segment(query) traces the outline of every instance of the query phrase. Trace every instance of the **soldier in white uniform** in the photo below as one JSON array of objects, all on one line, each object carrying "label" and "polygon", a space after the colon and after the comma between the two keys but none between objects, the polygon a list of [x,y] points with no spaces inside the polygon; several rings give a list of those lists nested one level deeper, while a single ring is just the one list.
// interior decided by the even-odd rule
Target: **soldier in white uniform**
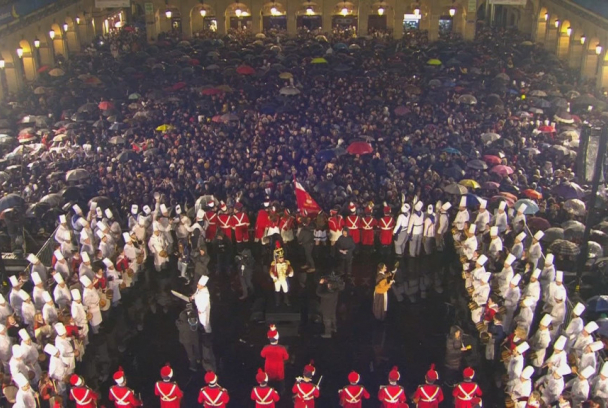
[{"label": "soldier in white uniform", "polygon": [[13,314],[13,310],[6,300],[4,296],[0,293],[0,321],[6,321],[7,317]]},{"label": "soldier in white uniform", "polygon": [[515,403],[515,408],[525,408],[527,405],[527,398],[531,395],[533,386],[531,379],[531,377],[534,372],[534,368],[532,366],[528,366],[523,369],[519,378],[513,381],[509,385],[508,392]]},{"label": "soldier in white uniform", "polygon": [[598,397],[608,401],[608,362],[604,362],[601,370],[598,376],[593,379],[591,383],[591,397]]},{"label": "soldier in white uniform", "polygon": [[410,217],[409,221],[408,230],[410,245],[409,249],[410,257],[414,258],[420,255],[423,234],[424,222],[424,215],[422,212],[423,205],[422,201],[417,201],[414,207],[414,213]]},{"label": "soldier in white uniform", "polygon": [[22,319],[23,323],[33,328],[35,319],[36,309],[29,294],[21,289],[19,293],[23,301],[21,307],[21,311]]},{"label": "soldier in white uniform", "polygon": [[19,389],[16,394],[15,399],[15,403],[12,408],[33,408],[37,406],[36,394],[31,387],[26,375],[19,374],[13,378]]},{"label": "soldier in white uniform", "polygon": [[48,325],[51,326],[58,321],[58,312],[51,296],[49,292],[45,291],[43,294],[43,299],[45,300],[45,304],[42,309],[42,314],[44,322]]},{"label": "soldier in white uniform", "polygon": [[155,268],[159,273],[165,265],[169,261],[168,252],[168,244],[163,235],[160,224],[156,220],[153,224],[154,231],[148,242],[148,247],[150,251],[154,257],[154,262]]},{"label": "soldier in white uniform", "polygon": [[533,263],[532,269],[536,269],[539,261],[543,256],[540,241],[544,235],[544,231],[538,231],[533,235],[532,243],[526,254],[526,261]]},{"label": "soldier in white uniform", "polygon": [[438,217],[436,232],[436,243],[438,251],[444,251],[444,244],[445,234],[450,230],[450,224],[448,212],[452,205],[450,202],[445,202],[447,203],[442,204],[440,208],[439,219]]},{"label": "soldier in white uniform", "polygon": [[38,273],[34,272],[31,276],[34,287],[32,292],[33,302],[35,306],[36,310],[41,310],[45,303],[44,299],[42,295],[45,290],[44,284],[41,278]]},{"label": "soldier in white uniform", "polygon": [[410,204],[404,203],[401,207],[401,212],[397,218],[393,232],[395,239],[394,243],[396,255],[399,257],[404,254],[409,235],[408,231],[410,215]]},{"label": "soldier in white uniform", "polygon": [[56,260],[54,267],[55,271],[60,274],[65,279],[63,280],[68,279],[71,273],[68,262],[67,261],[60,250],[56,250],[54,253]]},{"label": "soldier in white uniform", "polygon": [[61,274],[56,273],[52,276],[57,284],[53,291],[53,295],[55,302],[58,306],[62,310],[70,307],[71,299],[72,301],[70,291],[65,282]]},{"label": "soldier in white uniform", "polygon": [[23,359],[24,355],[23,350],[20,345],[14,344],[12,347],[12,357],[10,358],[9,365],[10,373],[13,378],[18,374],[23,374],[29,378],[30,372],[33,372],[33,368],[28,366]]},{"label": "soldier in white uniform", "polygon": [[584,322],[581,316],[585,309],[585,305],[579,302],[575,306],[572,310],[572,317],[568,325],[565,330],[564,334],[568,339],[568,345],[567,350],[569,350],[571,346],[574,342],[577,337],[582,331],[584,327]]},{"label": "soldier in white uniform", "polygon": [[551,339],[549,330],[549,326],[552,321],[552,317],[547,314],[542,317],[537,330],[530,340],[530,344],[533,352],[533,356],[531,363],[535,368],[540,369],[544,362],[546,354],[546,350],[550,343]]},{"label": "soldier in white uniform", "polygon": [[36,344],[32,342],[31,338],[29,334],[25,329],[21,329],[18,334],[19,334],[21,341],[20,345],[23,353],[23,360],[27,366],[33,369],[35,375],[34,380],[36,382],[39,380],[42,373],[38,358],[39,354]]},{"label": "soldier in white uniform", "polygon": [[482,280],[486,272],[485,265],[488,259],[485,255],[480,255],[475,262],[475,268],[471,272],[471,283],[474,289],[478,288],[482,284]]},{"label": "soldier in white uniform", "polygon": [[12,339],[8,336],[6,327],[4,324],[0,324],[0,360],[3,366],[4,372],[9,372],[9,363],[12,353]]},{"label": "soldier in white uniform", "polygon": [[117,271],[112,261],[108,258],[104,258],[103,262],[106,267],[106,275],[108,283],[108,290],[111,290],[113,294],[112,301],[112,306],[116,307],[121,299],[120,285],[123,281],[120,272]]},{"label": "soldier in white uniform", "polygon": [[88,253],[86,252],[82,252],[81,254],[82,262],[79,267],[79,278],[83,276],[87,276],[90,280],[94,279],[94,275],[95,275],[93,271],[90,257]]},{"label": "soldier in white uniform", "polygon": [[426,255],[432,255],[434,251],[436,222],[436,217],[434,211],[433,205],[428,205],[426,215],[424,221],[423,240],[424,250]]},{"label": "soldier in white uniform", "polygon": [[209,277],[203,274],[197,283],[197,289],[195,293],[191,296],[191,300],[195,302],[198,312],[199,321],[203,327],[206,333],[211,333],[212,331],[210,323],[210,311],[211,307],[210,300],[210,295],[207,286],[208,281]]},{"label": "soldier in white uniform", "polygon": [[37,273],[44,284],[46,284],[48,278],[47,269],[34,254],[30,254],[27,256],[27,260],[32,264],[31,270],[31,274],[36,273]]},{"label": "soldier in white uniform", "polygon": [[71,340],[67,335],[66,327],[62,323],[56,323],[54,326],[57,335],[55,339],[55,346],[59,351],[61,360],[65,363],[66,367],[66,373],[71,375],[74,371],[75,365],[75,357],[77,356],[78,352],[75,350]]},{"label": "soldier in white uniform", "polygon": [[536,387],[541,390],[541,398],[546,405],[548,406],[554,403],[558,400],[564,389],[564,381],[563,377],[571,373],[570,367],[566,365],[555,371],[547,373],[547,374],[539,379],[536,383]]},{"label": "soldier in white uniform", "polygon": [[517,274],[512,278],[507,291],[503,294],[504,300],[504,305],[506,310],[504,319],[503,320],[503,325],[505,332],[510,333],[511,331],[511,324],[516,310],[519,304],[521,296],[521,292],[519,286],[521,279],[521,274]]},{"label": "soldier in white uniform", "polygon": [[71,373],[69,367],[62,358],[60,350],[55,346],[49,343],[44,348],[44,352],[49,355],[49,360],[48,375],[53,380],[56,385],[58,394],[65,396],[66,390],[66,385],[64,381],[65,376]]},{"label": "soldier in white uniform", "polygon": [[84,337],[84,341],[86,346],[89,329],[88,326],[87,312],[84,305],[82,303],[82,299],[81,294],[78,289],[71,289],[72,300],[70,312],[75,324],[79,329],[80,334]]},{"label": "soldier in white uniform", "polygon": [[549,287],[551,283],[555,281],[556,273],[555,268],[553,264],[554,260],[554,254],[548,254],[545,259],[543,268],[541,274],[540,279],[542,290],[543,298],[543,302],[547,302],[549,295]]},{"label": "soldier in white uniform", "polygon": [[460,199],[459,210],[455,218],[453,224],[461,234],[464,229],[467,222],[469,222],[470,216],[466,206],[466,196],[462,196]]},{"label": "soldier in white uniform", "polygon": [[89,321],[91,328],[92,333],[98,333],[99,327],[102,322],[102,317],[99,303],[100,299],[99,295],[92,282],[92,280],[85,276],[80,277],[80,281],[83,287],[82,303],[85,307],[86,311],[91,315],[91,319]]},{"label": "soldier in white uniform", "polygon": [[478,242],[476,236],[475,237],[476,228],[475,224],[471,224],[468,229],[465,233],[467,237],[465,241],[463,242],[462,247],[462,251],[464,256],[469,260],[473,259],[478,247]]},{"label": "soldier in white uniform", "polygon": [[67,224],[67,220],[65,215],[59,215],[59,222],[60,224],[57,229],[54,237],[56,242],[58,242],[61,246],[61,250],[64,256],[69,256],[73,250],[73,246],[71,241],[72,237],[72,233]]},{"label": "soldier in white uniform", "polygon": [[577,376],[569,381],[565,385],[565,389],[571,388],[571,398],[573,407],[580,407],[582,403],[588,399],[590,390],[590,386],[589,379],[595,374],[595,370],[591,367],[587,367],[577,372]]},{"label": "soldier in white uniform", "polygon": [[518,261],[519,260],[522,259],[524,255],[524,240],[527,236],[525,232],[520,232],[515,238],[513,247],[511,249],[510,253],[514,255]]},{"label": "soldier in white uniform", "polygon": [[489,245],[488,254],[493,261],[496,261],[499,255],[503,249],[503,243],[501,239],[498,234],[498,227],[492,226],[490,229],[490,236],[491,240]]},{"label": "soldier in white uniform", "polygon": [[526,217],[524,213],[527,209],[527,205],[525,204],[520,204],[513,219],[512,220],[512,228],[515,233],[519,233],[523,230],[525,224],[526,226]]},{"label": "soldier in white uniform", "polygon": [[475,289],[472,295],[472,301],[476,303],[479,307],[471,311],[471,316],[472,320],[475,324],[479,323],[482,319],[484,308],[483,306],[487,303],[490,293],[490,288],[489,281],[492,273],[487,272],[483,274],[481,281],[481,285]]},{"label": "soldier in white uniform", "polygon": [[532,273],[529,282],[524,291],[523,297],[532,299],[533,303],[531,306],[533,312],[536,308],[537,304],[541,297],[541,288],[540,283],[538,279],[541,273],[540,269],[535,269]]},{"label": "soldier in white uniform", "polygon": [[506,201],[500,201],[499,206],[494,218],[493,223],[497,227],[499,234],[504,233],[507,229],[508,222],[508,218],[505,210],[507,205]]},{"label": "soldier in white uniform", "polygon": [[584,348],[591,344],[594,340],[592,335],[599,327],[596,322],[593,321],[586,324],[583,329],[579,336],[577,336],[574,342],[571,347],[571,352],[578,358],[580,358],[583,352]]},{"label": "soldier in white uniform", "polygon": [[487,201],[480,198],[480,204],[479,211],[474,222],[476,226],[478,234],[483,234],[487,227],[490,222],[490,214],[487,210]]}]

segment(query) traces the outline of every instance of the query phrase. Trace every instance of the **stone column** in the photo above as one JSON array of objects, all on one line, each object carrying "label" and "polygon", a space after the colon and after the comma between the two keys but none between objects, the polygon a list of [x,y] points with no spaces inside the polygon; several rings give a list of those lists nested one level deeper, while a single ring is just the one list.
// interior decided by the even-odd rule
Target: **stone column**
[{"label": "stone column", "polygon": [[404,15],[406,12],[406,4],[402,1],[394,0],[391,5],[393,8],[394,13],[393,14],[393,22],[392,26],[393,32],[393,37],[396,39],[401,39],[403,36],[403,25]]},{"label": "stone column", "polygon": [[575,70],[580,70],[582,63],[582,59],[584,46],[580,43],[580,39],[578,40],[571,39],[570,43],[570,47],[568,63],[569,67]]},{"label": "stone column", "polygon": [[358,0],[357,4],[355,4],[355,7],[358,7],[358,29],[357,31],[359,36],[364,36],[368,35],[368,22],[370,10],[371,5],[368,0]]},{"label": "stone column", "polygon": [[297,11],[299,10],[301,3],[296,0],[285,0],[285,7],[287,23],[287,31],[288,35],[293,36],[297,35]]},{"label": "stone column", "polygon": [[320,6],[322,10],[322,28],[325,33],[330,33],[332,29],[332,23],[333,11],[336,3],[335,0],[323,0]]}]

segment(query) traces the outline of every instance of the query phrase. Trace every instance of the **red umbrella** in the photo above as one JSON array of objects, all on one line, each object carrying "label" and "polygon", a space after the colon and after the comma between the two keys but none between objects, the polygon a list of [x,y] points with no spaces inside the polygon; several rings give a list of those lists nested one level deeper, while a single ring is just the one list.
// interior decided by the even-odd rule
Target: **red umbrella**
[{"label": "red umbrella", "polygon": [[483,158],[484,161],[489,164],[493,165],[497,165],[501,163],[502,161],[498,156],[488,155],[484,155]]},{"label": "red umbrella", "polygon": [[127,26],[123,28],[124,31],[129,32],[134,32],[135,30],[134,28],[130,26]]},{"label": "red umbrella", "polygon": [[107,110],[114,109],[114,104],[108,101],[103,101],[99,103],[98,108],[101,110]]},{"label": "red umbrella", "polygon": [[42,73],[47,71],[51,68],[47,65],[45,65],[41,66],[41,67],[37,69],[37,73]]},{"label": "red umbrella", "polygon": [[223,91],[221,89],[213,88],[208,88],[201,91],[202,95],[214,95],[221,94]]},{"label": "red umbrella", "polygon": [[493,182],[485,182],[482,184],[482,188],[488,190],[498,190],[500,187],[499,183]]},{"label": "red umbrella", "polygon": [[509,207],[513,207],[515,203],[516,200],[513,200],[506,197],[502,195],[497,195],[490,198],[490,202],[493,203],[503,201],[505,201]]},{"label": "red umbrella", "polygon": [[532,229],[537,230],[543,230],[543,231],[551,227],[550,223],[545,219],[540,217],[531,217],[526,220],[526,224]]},{"label": "red umbrella", "polygon": [[246,65],[241,65],[243,66],[239,66],[236,70],[237,73],[241,75],[251,75],[255,74],[255,70],[251,67]]},{"label": "red umbrella", "polygon": [[517,200],[517,196],[514,195],[514,194],[506,192],[500,192],[499,195],[500,196],[504,197],[510,201],[513,201],[514,204]]},{"label": "red umbrella", "polygon": [[399,107],[395,108],[394,112],[397,116],[401,116],[405,115],[411,111],[405,106],[397,106]]},{"label": "red umbrella", "polygon": [[551,133],[555,132],[555,128],[553,126],[543,125],[538,128],[539,131],[545,133]]},{"label": "red umbrella", "polygon": [[490,169],[490,172],[495,173],[504,177],[508,175],[513,174],[513,170],[511,167],[504,165],[497,165]]},{"label": "red umbrella", "polygon": [[215,115],[212,119],[213,122],[218,123],[222,123],[223,121],[221,115]]},{"label": "red umbrella", "polygon": [[200,65],[200,61],[197,59],[190,59],[189,64],[193,66],[195,66]]},{"label": "red umbrella", "polygon": [[34,136],[35,134],[35,130],[32,128],[26,128],[24,129],[23,129],[19,132],[18,136],[20,139],[23,135],[24,138],[26,135],[30,135]]},{"label": "red umbrella", "polygon": [[542,199],[542,193],[532,189],[527,189],[522,192],[522,194],[525,196],[531,199],[539,200]]},{"label": "red umbrella", "polygon": [[173,91],[176,91],[184,88],[188,85],[184,82],[179,82],[175,84],[171,87],[172,92]]},{"label": "red umbrella", "polygon": [[373,152],[373,148],[369,143],[365,142],[354,142],[349,145],[347,149],[347,152],[352,155],[359,155],[370,154]]}]

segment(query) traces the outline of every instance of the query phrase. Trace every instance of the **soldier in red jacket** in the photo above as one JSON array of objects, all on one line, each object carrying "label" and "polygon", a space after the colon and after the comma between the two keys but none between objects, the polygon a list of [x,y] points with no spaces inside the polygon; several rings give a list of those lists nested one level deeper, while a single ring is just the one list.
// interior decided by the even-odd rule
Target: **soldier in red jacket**
[{"label": "soldier in red jacket", "polygon": [[260,209],[257,214],[254,234],[255,242],[261,242],[264,237],[266,229],[268,228],[269,222],[269,214],[270,200],[267,196],[263,204],[264,208]]},{"label": "soldier in red jacket", "polygon": [[330,209],[330,217],[328,221],[329,231],[329,239],[331,246],[334,246],[336,242],[339,238],[345,225],[344,219],[338,212],[338,208]]},{"label": "soldier in red jacket", "polygon": [[120,366],[117,372],[114,373],[113,378],[117,385],[110,387],[109,396],[109,400],[114,402],[115,408],[133,408],[142,406],[142,401],[135,396],[134,391],[126,386],[127,383],[124,372]]},{"label": "soldier in red jacket", "polygon": [[413,401],[417,404],[417,408],[437,408],[444,398],[442,390],[440,386],[435,384],[438,379],[438,374],[434,368],[434,364],[432,364],[425,377],[426,382],[427,383],[418,387],[413,397]]},{"label": "soldier in red jacket", "polygon": [[232,242],[233,219],[229,213],[227,205],[222,201],[219,208],[219,213],[217,216],[218,226],[224,233],[228,239]]},{"label": "soldier in red jacket", "polygon": [[214,201],[210,200],[207,204],[208,209],[205,213],[205,218],[208,224],[207,229],[205,233],[207,242],[211,242],[214,239],[217,232],[217,223],[218,223],[216,210],[215,212],[214,207]]},{"label": "soldier in red jacket", "polygon": [[380,229],[380,233],[379,238],[381,246],[381,255],[388,257],[391,252],[391,247],[393,243],[393,232],[395,225],[395,221],[391,214],[391,208],[385,201],[383,208],[384,216],[379,219],[378,225]]},{"label": "soldier in red jacket", "polygon": [[269,378],[267,374],[259,368],[256,376],[256,380],[259,384],[259,386],[254,387],[251,394],[251,398],[255,403],[256,408],[275,408],[275,403],[279,401],[280,397],[276,390],[268,386],[268,382]]},{"label": "soldier in red jacket", "polygon": [[235,239],[237,247],[237,251],[243,250],[243,245],[249,241],[249,234],[248,230],[250,225],[249,219],[247,215],[243,210],[243,204],[238,201],[235,205],[235,211],[232,217],[232,223],[234,230]]},{"label": "soldier in red jacket", "polygon": [[199,404],[203,404],[204,408],[224,408],[229,401],[229,395],[226,389],[220,387],[217,383],[217,377],[215,373],[209,370],[205,375],[204,379],[208,385],[202,388],[201,388],[198,399]]},{"label": "soldier in red jacket", "polygon": [[407,408],[409,407],[406,401],[406,397],[404,389],[396,383],[400,380],[400,374],[396,365],[389,373],[388,380],[389,378],[389,385],[381,386],[378,395],[378,399],[381,403],[381,408]]},{"label": "soldier in red jacket", "polygon": [[261,352],[261,357],[265,359],[265,365],[264,369],[269,378],[269,381],[274,382],[282,395],[284,388],[284,363],[289,359],[289,355],[285,347],[278,344],[279,336],[276,326],[271,325],[267,335],[270,344],[265,346],[264,347]]},{"label": "soldier in red jacket", "polygon": [[360,380],[360,375],[354,371],[351,371],[348,376],[348,380],[350,384],[339,391],[340,403],[341,406],[347,408],[361,408],[362,404],[362,399],[369,399],[370,395],[366,389],[361,385],[357,385]]},{"label": "soldier in red jacket", "polygon": [[349,205],[349,209],[350,213],[345,220],[345,224],[349,231],[349,233],[353,240],[356,245],[360,243],[360,237],[361,221],[360,217],[356,213],[357,209],[354,203],[351,202]]},{"label": "soldier in red jacket", "polygon": [[463,372],[464,381],[456,385],[453,391],[453,393],[455,408],[471,408],[480,407],[482,392],[478,385],[474,382],[472,380],[475,374],[474,370],[468,366]]},{"label": "soldier in red jacket", "polygon": [[171,381],[173,375],[173,371],[169,364],[167,364],[161,368],[160,373],[162,380],[155,383],[155,395],[160,396],[160,404],[161,408],[179,408],[181,404],[181,400],[184,394],[176,383]]},{"label": "soldier in red jacket", "polygon": [[98,395],[88,387],[85,384],[83,378],[73,373],[70,379],[71,389],[69,399],[75,401],[77,408],[95,408],[97,405]]},{"label": "soldier in red jacket", "polygon": [[363,249],[366,253],[370,253],[373,251],[374,241],[374,230],[377,225],[377,220],[373,217],[372,213],[373,207],[373,203],[370,203],[365,209],[365,216],[361,220],[361,242]]},{"label": "soldier in red jacket", "polygon": [[297,382],[292,389],[295,399],[294,408],[314,408],[315,404],[315,398],[319,398],[319,389],[312,381],[315,371],[312,360],[310,364],[305,366],[303,373],[303,377],[296,378]]}]

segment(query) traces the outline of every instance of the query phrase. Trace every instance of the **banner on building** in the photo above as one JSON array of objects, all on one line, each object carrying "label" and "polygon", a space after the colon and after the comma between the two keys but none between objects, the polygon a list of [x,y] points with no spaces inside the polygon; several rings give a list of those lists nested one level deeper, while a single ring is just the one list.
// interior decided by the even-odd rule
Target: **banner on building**
[{"label": "banner on building", "polygon": [[488,4],[497,5],[501,5],[520,6],[524,6],[527,4],[527,0],[490,0]]},{"label": "banner on building", "polygon": [[131,0],[95,0],[95,7],[100,8],[119,8],[130,7],[131,5]]}]

